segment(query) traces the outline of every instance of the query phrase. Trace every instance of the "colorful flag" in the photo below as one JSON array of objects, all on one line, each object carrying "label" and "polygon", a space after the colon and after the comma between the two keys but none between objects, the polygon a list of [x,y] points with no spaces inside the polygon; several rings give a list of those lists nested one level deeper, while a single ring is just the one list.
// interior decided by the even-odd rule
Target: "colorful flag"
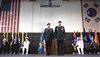
[{"label": "colorful flag", "polygon": [[88,35],[88,39],[89,41],[87,42],[92,43],[92,38],[90,30],[89,29]]},{"label": "colorful flag", "polygon": [[22,46],[22,33],[19,35],[20,39],[20,46]]},{"label": "colorful flag", "polygon": [[44,35],[43,30],[40,37],[40,42],[42,43],[44,39]]},{"label": "colorful flag", "polygon": [[12,33],[9,40],[10,44],[11,47],[12,43],[14,37],[14,33]]},{"label": "colorful flag", "polygon": [[14,33],[12,33],[10,40],[10,45],[11,47],[12,43],[14,37]]},{"label": "colorful flag", "polygon": [[99,10],[100,8],[100,4],[99,0],[90,0],[92,1],[87,0],[83,1],[85,0],[81,0],[82,2],[82,10],[83,14],[82,12],[83,17],[82,20],[83,18],[83,23],[84,27],[86,30],[87,31],[89,30],[87,29],[93,28],[97,28],[97,31],[99,31],[99,29],[98,25],[99,27],[100,17],[98,12],[100,12]]},{"label": "colorful flag", "polygon": [[85,42],[89,41],[87,40],[85,28],[83,28],[83,38],[84,42]]},{"label": "colorful flag", "polygon": [[79,36],[80,38],[80,33],[77,31],[76,36],[76,40]]},{"label": "colorful flag", "polygon": [[46,55],[46,41],[45,40],[43,41],[44,47],[44,51]]},{"label": "colorful flag", "polygon": [[92,43],[93,41],[93,34],[92,29],[90,31],[91,37]]},{"label": "colorful flag", "polygon": [[2,37],[2,41],[5,37],[5,33],[3,33]]},{"label": "colorful flag", "polygon": [[96,29],[94,29],[94,42],[98,44],[99,44],[98,35],[97,37]]},{"label": "colorful flag", "polygon": [[0,15],[0,19],[1,23],[0,21],[1,25],[0,23],[1,27],[0,32],[4,33],[5,32],[10,32],[8,33],[17,32],[18,31],[18,27],[19,15],[19,5],[20,7],[19,2],[21,1],[17,0],[2,0],[1,5]]},{"label": "colorful flag", "polygon": [[23,46],[25,36],[24,38],[24,32],[22,32],[21,35],[20,42],[20,46]]},{"label": "colorful flag", "polygon": [[82,30],[81,32],[80,30],[80,39],[84,40],[83,39]]},{"label": "colorful flag", "polygon": [[6,34],[6,39],[8,42],[8,31]]},{"label": "colorful flag", "polygon": [[75,48],[76,44],[76,40],[77,42],[76,36],[76,32],[74,31],[72,38],[72,46],[74,47],[74,51],[76,51],[76,46]]},{"label": "colorful flag", "polygon": [[91,28],[90,31],[91,36],[93,36],[93,33]]},{"label": "colorful flag", "polygon": [[44,39],[44,35],[43,30],[40,36],[40,40],[38,48],[39,52],[41,50],[43,50],[43,45],[42,44]]},{"label": "colorful flag", "polygon": [[17,32],[15,36],[16,38],[16,42],[19,46],[19,40],[18,39],[19,37]]}]

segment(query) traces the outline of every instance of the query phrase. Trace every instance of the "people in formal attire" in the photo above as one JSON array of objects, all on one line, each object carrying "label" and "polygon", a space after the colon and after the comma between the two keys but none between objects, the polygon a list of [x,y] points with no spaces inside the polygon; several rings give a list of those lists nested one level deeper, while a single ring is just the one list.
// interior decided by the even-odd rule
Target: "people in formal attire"
[{"label": "people in formal attire", "polygon": [[7,51],[8,47],[8,43],[6,39],[7,38],[4,38],[1,44],[1,50],[2,54],[5,54]]},{"label": "people in formal attire", "polygon": [[80,39],[80,36],[77,40],[76,45],[78,53],[79,54],[84,54],[84,44],[82,39]]},{"label": "people in formal attire", "polygon": [[46,41],[46,51],[47,55],[50,55],[51,53],[51,49],[52,41],[54,37],[53,29],[51,28],[50,27],[50,23],[48,23],[47,26],[47,28],[45,28],[44,33],[44,41]]},{"label": "people in formal attire", "polygon": [[65,34],[65,30],[64,26],[61,25],[62,22],[60,21],[58,21],[58,26],[55,27],[55,38],[57,41],[58,50],[57,48],[58,52],[58,55],[63,55],[64,51],[64,46]]},{"label": "people in formal attire", "polygon": [[22,49],[22,53],[23,55],[26,48],[26,54],[28,54],[30,41],[29,42],[28,37],[25,37],[25,39]]},{"label": "people in formal attire", "polygon": [[19,42],[17,38],[14,38],[12,42],[12,44],[11,48],[12,54],[17,54],[18,52],[18,50],[20,46]]}]

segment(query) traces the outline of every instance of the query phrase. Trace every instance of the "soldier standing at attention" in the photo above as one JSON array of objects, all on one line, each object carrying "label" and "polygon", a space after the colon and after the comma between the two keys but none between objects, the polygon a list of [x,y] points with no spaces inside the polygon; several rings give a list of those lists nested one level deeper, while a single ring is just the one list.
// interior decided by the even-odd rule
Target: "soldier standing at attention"
[{"label": "soldier standing at attention", "polygon": [[[65,34],[65,30],[64,26],[61,25],[62,22],[60,21],[58,21],[58,26],[55,27],[55,40],[57,40],[57,44],[58,50],[57,48],[58,52],[58,55],[63,55],[64,51],[64,46]],[[59,50],[61,49],[61,51]],[[60,47],[61,45],[61,48]]]},{"label": "soldier standing at attention", "polygon": [[44,33],[44,41],[46,41],[46,55],[50,55],[51,51],[52,39],[53,41],[54,35],[53,30],[54,29],[50,28],[50,23],[48,23],[47,26],[47,28],[45,28]]}]

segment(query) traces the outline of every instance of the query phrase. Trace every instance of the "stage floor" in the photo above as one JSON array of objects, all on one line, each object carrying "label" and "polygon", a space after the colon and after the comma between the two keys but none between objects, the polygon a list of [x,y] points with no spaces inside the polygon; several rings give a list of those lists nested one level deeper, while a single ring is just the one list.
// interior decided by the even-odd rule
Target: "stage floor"
[{"label": "stage floor", "polygon": [[[0,53],[0,57],[47,57],[49,56],[47,56],[42,54],[43,55],[39,54],[33,54],[23,55],[19,54],[21,55],[1,55]],[[78,55],[74,54],[75,55],[71,54],[64,54],[64,55],[59,57],[62,57],[100,57],[100,54],[96,55],[98,54],[93,54],[95,55],[92,54],[87,55],[89,54],[82,55]],[[60,56],[56,55],[50,55],[49,57],[58,57]]]}]

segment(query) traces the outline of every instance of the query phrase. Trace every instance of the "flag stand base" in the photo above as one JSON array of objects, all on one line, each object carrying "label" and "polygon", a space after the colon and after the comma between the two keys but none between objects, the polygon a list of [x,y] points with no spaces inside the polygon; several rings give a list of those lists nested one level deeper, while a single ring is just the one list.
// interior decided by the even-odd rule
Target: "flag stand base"
[{"label": "flag stand base", "polygon": [[45,54],[44,51],[38,51],[38,54]]}]

